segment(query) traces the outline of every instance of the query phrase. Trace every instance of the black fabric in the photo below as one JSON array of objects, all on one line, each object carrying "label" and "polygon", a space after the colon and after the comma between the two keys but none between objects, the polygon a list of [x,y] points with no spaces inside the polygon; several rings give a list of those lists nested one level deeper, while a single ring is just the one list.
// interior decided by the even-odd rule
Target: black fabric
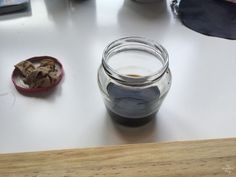
[{"label": "black fabric", "polygon": [[231,2],[229,2],[222,0],[181,0],[179,6],[179,15],[181,20],[183,24],[192,29],[203,34],[230,39],[236,39],[236,4]]}]

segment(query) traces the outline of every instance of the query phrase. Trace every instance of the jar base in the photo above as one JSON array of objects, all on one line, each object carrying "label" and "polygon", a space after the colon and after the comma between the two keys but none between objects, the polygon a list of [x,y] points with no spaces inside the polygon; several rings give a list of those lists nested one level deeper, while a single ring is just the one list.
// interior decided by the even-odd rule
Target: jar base
[{"label": "jar base", "polygon": [[135,118],[124,117],[117,114],[113,112],[107,108],[107,110],[111,118],[116,122],[122,125],[129,127],[135,127],[142,126],[146,124],[155,118],[156,114],[156,112],[150,115],[145,117]]}]

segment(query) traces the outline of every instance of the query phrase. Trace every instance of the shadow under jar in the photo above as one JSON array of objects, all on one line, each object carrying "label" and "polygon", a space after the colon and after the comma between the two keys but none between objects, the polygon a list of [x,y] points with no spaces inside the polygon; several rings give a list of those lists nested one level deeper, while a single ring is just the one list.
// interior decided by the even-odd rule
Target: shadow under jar
[{"label": "shadow under jar", "polygon": [[128,37],[120,39],[113,42],[106,47],[103,54],[102,63],[98,70],[98,84],[104,99],[105,106],[112,119],[121,124],[127,126],[140,126],[145,124],[154,118],[170,88],[171,84],[171,74],[168,65],[169,65],[168,54],[166,50],[159,44],[151,40],[140,37]]}]

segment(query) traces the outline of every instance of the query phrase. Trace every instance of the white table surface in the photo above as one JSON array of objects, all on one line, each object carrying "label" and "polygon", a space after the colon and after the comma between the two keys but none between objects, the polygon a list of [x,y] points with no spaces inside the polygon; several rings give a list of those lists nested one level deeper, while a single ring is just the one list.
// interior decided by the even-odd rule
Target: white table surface
[{"label": "white table surface", "polygon": [[[132,143],[140,143],[164,141],[187,140],[232,137],[236,136],[236,41],[204,36],[185,27],[173,16],[167,4],[163,3],[148,5],[141,5],[128,0],[88,0],[83,2],[68,0],[31,0],[31,12],[0,16],[0,148],[0,153],[59,149],[70,148],[91,147]],[[147,37],[155,40],[162,44],[168,50],[170,57],[170,66],[173,76],[172,87],[155,120],[142,127],[136,128],[128,128],[113,123],[107,114],[97,84],[96,77],[97,69],[100,63],[103,50],[109,42],[122,37],[135,35]],[[63,63],[65,70],[65,77],[56,90],[51,94],[35,97],[24,96],[17,92],[11,81],[11,74],[16,63],[24,59],[42,55],[48,55],[56,57]]]}]

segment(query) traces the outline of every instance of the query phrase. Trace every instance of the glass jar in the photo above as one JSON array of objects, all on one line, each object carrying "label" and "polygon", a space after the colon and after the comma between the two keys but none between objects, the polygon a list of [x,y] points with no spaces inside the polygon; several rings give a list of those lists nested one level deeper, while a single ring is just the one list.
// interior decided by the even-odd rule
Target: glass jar
[{"label": "glass jar", "polygon": [[155,42],[141,37],[127,37],[125,38],[119,39],[109,44],[104,50],[102,58],[102,63],[98,70],[98,84],[102,94],[106,108],[112,119],[113,119],[119,123],[128,126],[138,126],[143,125],[153,119],[158,111],[171,86],[171,73],[168,66],[169,65],[168,54],[166,50],[162,46]]}]

